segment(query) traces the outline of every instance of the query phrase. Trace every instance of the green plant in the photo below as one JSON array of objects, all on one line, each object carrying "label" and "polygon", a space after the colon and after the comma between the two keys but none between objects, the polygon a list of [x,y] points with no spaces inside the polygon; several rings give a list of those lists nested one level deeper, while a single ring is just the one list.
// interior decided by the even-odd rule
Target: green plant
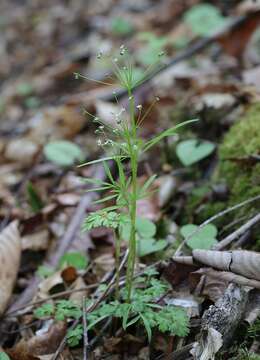
[{"label": "green plant", "polygon": [[111,23],[111,28],[112,32],[116,35],[124,36],[128,35],[132,33],[134,29],[133,25],[130,21],[120,17],[117,17],[113,19]]},{"label": "green plant", "polygon": [[192,139],[188,140],[182,141],[177,145],[176,149],[176,153],[179,159],[183,165],[188,166],[200,161],[208,156],[213,152],[215,148],[215,144],[209,141],[199,140],[195,139]]},{"label": "green plant", "polygon": [[217,233],[217,228],[212,224],[210,224],[206,225],[199,230],[197,225],[189,224],[182,226],[180,230],[181,235],[187,240],[186,242],[188,246],[192,249],[202,249],[207,250],[217,243],[216,237]]},{"label": "green plant", "polygon": [[37,275],[42,278],[43,278],[43,279],[48,277],[54,274],[55,272],[55,270],[51,267],[43,265],[42,265],[38,267],[37,271]]},{"label": "green plant", "polygon": [[45,318],[54,315],[55,319],[58,320],[64,320],[70,318],[75,319],[79,319],[82,313],[81,310],[76,304],[69,300],[59,300],[54,306],[52,303],[48,303],[44,304],[36,309],[35,308],[34,315],[37,318]]},{"label": "green plant", "polygon": [[[148,219],[142,218],[137,217],[136,222],[136,227],[137,253],[139,257],[140,257],[162,250],[167,246],[167,240],[157,240],[154,238],[156,231],[156,227],[153,222],[149,221]],[[121,236],[124,240],[129,241],[130,239],[130,235],[131,225],[130,221],[125,221],[125,223],[121,224]]]},{"label": "green plant", "polygon": [[[148,268],[143,275],[135,279],[135,287],[132,293],[131,303],[126,302],[128,295],[128,291],[124,288],[120,290],[120,297],[123,301],[121,302],[117,300],[108,302],[103,301],[95,310],[87,313],[87,323],[88,331],[94,329],[98,332],[98,327],[106,318],[116,318],[120,319],[124,330],[135,324],[140,325],[144,328],[150,342],[153,329],[157,329],[162,332],[183,337],[187,335],[189,330],[189,322],[188,317],[185,311],[178,307],[170,305],[160,305],[161,300],[167,293],[170,289],[169,285],[155,278],[158,273],[154,268]],[[82,315],[82,309],[70,300],[60,300],[55,305],[47,303],[38,308],[34,312],[34,316],[40,319],[53,317],[57,320],[78,320]],[[70,329],[67,333],[67,341],[69,346],[77,346],[81,340],[83,333],[83,326],[79,324],[74,328]],[[87,309],[91,308],[93,301],[87,299],[86,304]],[[100,291],[102,290],[100,285]]]},{"label": "green plant", "polygon": [[10,358],[6,353],[1,351],[0,354],[0,360],[10,360]]},{"label": "green plant", "polygon": [[[149,196],[149,189],[156,177],[154,176],[147,180],[144,185],[139,186],[137,180],[138,162],[143,154],[163,139],[174,134],[178,128],[194,121],[192,120],[179,124],[164,131],[150,140],[146,141],[139,136],[139,130],[142,123],[158,99],[154,101],[148,110],[143,111],[141,104],[136,105],[133,90],[137,86],[149,76],[152,66],[145,70],[141,79],[136,80],[133,75],[133,66],[125,47],[121,45],[120,49],[119,58],[113,59],[112,64],[114,74],[121,86],[128,92],[128,101],[129,115],[127,116],[125,108],[121,108],[119,112],[114,115],[115,120],[113,126],[105,123],[99,118],[90,114],[93,118],[94,123],[98,124],[97,134],[100,136],[96,143],[109,153],[107,157],[91,161],[82,165],[89,165],[102,162],[107,177],[107,181],[103,181],[94,179],[85,179],[91,184],[97,187],[91,190],[105,192],[105,196],[95,203],[104,203],[113,201],[112,205],[107,207],[100,212],[90,214],[82,228],[88,229],[101,225],[114,228],[116,242],[116,252],[117,274],[118,268],[120,251],[121,227],[122,222],[130,221],[129,252],[127,263],[126,285],[128,294],[127,301],[130,302],[137,249],[136,224],[137,224],[136,213],[138,200]],[[106,162],[112,159],[116,165],[118,175],[117,179],[113,176]],[[130,165],[130,175],[123,165],[127,160]]]},{"label": "green plant", "polygon": [[204,36],[208,36],[213,32],[217,30],[227,23],[227,18],[223,17],[218,8],[213,5],[209,4],[199,4],[195,5],[184,14],[184,22],[189,25],[192,31],[195,35]]},{"label": "green plant", "polygon": [[79,270],[83,270],[87,267],[88,263],[88,260],[85,255],[80,253],[81,252],[67,252],[69,253],[65,253],[61,258],[59,263],[59,267],[61,268],[65,266],[71,266]]},{"label": "green plant", "polygon": [[138,35],[138,38],[143,44],[142,48],[137,52],[136,57],[138,61],[139,62],[143,65],[148,66],[153,64],[157,61],[158,55],[158,53],[160,53],[164,51],[167,44],[168,46],[170,42],[168,38],[164,36],[156,36],[154,33],[150,32],[143,32]]},{"label": "green plant", "polygon": [[[151,279],[149,285],[146,289],[140,288],[134,289],[131,303],[114,301],[107,304],[103,303],[100,307],[88,315],[88,320],[89,322],[88,329],[95,327],[100,322],[106,318],[111,316],[122,320],[122,325],[125,330],[136,323],[141,324],[146,331],[149,341],[151,340],[152,334],[152,329],[156,328],[162,332],[164,332],[182,337],[187,335],[188,331],[188,318],[185,311],[177,307],[168,305],[164,306],[158,304],[157,301],[170,289],[167,285],[161,281],[156,279]],[[146,277],[136,279],[139,285],[143,285],[147,281]],[[122,295],[123,299],[127,300],[127,292],[123,291]]]},{"label": "green plant", "polygon": [[76,328],[70,329],[69,329],[66,336],[68,345],[71,347],[73,347],[77,346],[80,342],[82,338],[83,332],[83,326],[80,324],[75,327]]},{"label": "green plant", "polygon": [[56,140],[58,141],[53,141],[46,144],[44,147],[43,151],[46,158],[50,161],[58,165],[63,166],[68,166],[73,165],[76,161],[80,161],[84,158],[83,154],[81,150],[78,146],[71,142],[63,140]]},{"label": "green plant", "polygon": [[27,195],[29,204],[33,212],[37,213],[38,212],[42,209],[44,205],[39,194],[37,190],[30,181],[27,184]]}]

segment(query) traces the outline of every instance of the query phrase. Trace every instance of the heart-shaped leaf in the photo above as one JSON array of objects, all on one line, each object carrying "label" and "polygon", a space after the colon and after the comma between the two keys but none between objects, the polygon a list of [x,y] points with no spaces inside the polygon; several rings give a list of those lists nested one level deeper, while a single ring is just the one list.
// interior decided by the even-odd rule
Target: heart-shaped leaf
[{"label": "heart-shaped leaf", "polygon": [[[199,230],[197,225],[191,224],[187,224],[189,225],[182,226],[180,230],[181,235],[185,238],[188,246],[193,249],[203,249],[207,250],[217,243],[216,237],[217,233],[217,229],[214,225],[210,224],[206,225],[200,229]],[[198,230],[196,233],[194,231]]]},{"label": "heart-shaped leaf", "polygon": [[44,150],[44,154],[48,160],[58,165],[63,166],[68,166],[73,165],[75,161],[79,161],[83,159],[83,154],[81,150],[78,146],[71,142],[63,140],[59,140],[61,141],[54,141],[49,143],[45,145]]},{"label": "heart-shaped leaf", "polygon": [[152,237],[155,235],[156,231],[156,227],[154,223],[147,219],[143,218],[137,218],[136,223],[136,229],[138,233],[141,237],[148,238]]},{"label": "heart-shaped leaf", "polygon": [[138,256],[141,257],[145,256],[152,253],[163,250],[167,245],[167,241],[165,240],[157,240],[153,238],[140,238],[138,241],[137,248]]},{"label": "heart-shaped leaf", "polygon": [[203,159],[209,155],[213,152],[215,148],[215,144],[212,143],[212,142],[194,139],[190,139],[192,140],[186,140],[179,143],[176,148],[176,152],[179,159],[182,163],[183,165],[188,166],[193,164]]}]

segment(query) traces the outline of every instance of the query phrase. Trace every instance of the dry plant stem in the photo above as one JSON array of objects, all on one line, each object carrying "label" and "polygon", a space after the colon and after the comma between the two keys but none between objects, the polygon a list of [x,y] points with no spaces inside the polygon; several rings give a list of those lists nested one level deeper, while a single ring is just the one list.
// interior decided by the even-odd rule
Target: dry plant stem
[{"label": "dry plant stem", "polygon": [[259,222],[260,222],[260,213],[254,217],[244,224],[234,232],[229,235],[213,247],[214,250],[221,250],[226,247],[232,242],[239,238],[239,237],[252,227]]},{"label": "dry plant stem", "polygon": [[87,320],[86,303],[86,298],[84,295],[83,299],[82,304],[83,317],[82,315],[83,325],[84,332],[83,339],[84,337],[83,355],[83,360],[87,360],[88,358],[88,341],[87,324]]},{"label": "dry plant stem", "polygon": [[[3,318],[6,318],[12,316],[16,313],[24,309],[34,307],[45,302],[72,294],[78,292],[83,292],[87,290],[97,288],[100,284],[101,283],[96,283],[94,284],[89,285],[76,289],[66,290],[55,294],[50,296],[43,299],[38,300],[22,306],[12,311],[8,311],[8,312],[4,314]],[[26,313],[28,312],[27,310]]]},{"label": "dry plant stem", "polygon": [[260,200],[260,195],[256,195],[258,196],[253,197],[235,205],[224,210],[214,215],[208,219],[198,226],[198,227],[195,231],[191,233],[189,237],[188,237],[184,240],[182,242],[177,249],[175,253],[175,256],[177,256],[181,255],[181,251],[184,246],[188,240],[202,229],[203,227],[212,222],[216,219],[223,216],[228,213],[237,209],[250,203],[255,201]]},{"label": "dry plant stem", "polygon": [[[92,202],[96,197],[96,193],[86,193],[82,198],[76,209],[76,210],[71,220],[63,237],[59,241],[58,247],[56,251],[47,262],[47,264],[55,268],[58,264],[59,260],[69,248],[76,237],[75,234],[80,230],[81,226],[86,214],[86,211],[90,206]],[[17,301],[10,306],[9,312],[13,311],[22,306],[27,304],[32,298],[37,291],[38,285],[40,281],[39,277],[34,277],[30,282],[28,286],[19,297]],[[94,177],[103,180],[105,179],[104,171],[102,167],[97,167],[97,171],[95,172]]]}]

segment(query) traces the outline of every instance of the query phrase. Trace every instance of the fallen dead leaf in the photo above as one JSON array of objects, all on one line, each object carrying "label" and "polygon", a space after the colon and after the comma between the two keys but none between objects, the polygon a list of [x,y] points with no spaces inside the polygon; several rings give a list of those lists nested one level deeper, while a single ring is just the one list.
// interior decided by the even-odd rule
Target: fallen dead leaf
[{"label": "fallen dead leaf", "polygon": [[25,235],[27,236],[22,237],[21,242],[22,240],[22,250],[31,250],[35,251],[46,250],[48,246],[49,238],[49,233],[47,229],[43,229],[39,231],[31,234]]},{"label": "fallen dead leaf", "polygon": [[0,262],[1,266],[0,271],[0,315],[4,312],[11,296],[14,285],[17,275],[20,263],[21,249],[21,240],[20,235],[18,229],[18,222],[14,221],[5,228],[0,235]]}]

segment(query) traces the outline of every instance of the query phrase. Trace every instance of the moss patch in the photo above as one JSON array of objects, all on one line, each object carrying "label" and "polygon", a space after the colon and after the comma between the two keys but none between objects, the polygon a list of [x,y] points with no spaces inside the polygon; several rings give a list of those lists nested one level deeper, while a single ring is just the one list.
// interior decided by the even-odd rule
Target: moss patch
[{"label": "moss patch", "polygon": [[[214,201],[212,200],[211,204],[207,203],[201,210],[196,218],[199,223],[218,212],[243,201],[260,194],[260,162],[254,161],[252,157],[260,154],[260,104],[256,104],[251,106],[242,118],[235,123],[226,134],[219,148],[219,163],[214,175],[212,181],[216,183],[225,182],[229,188],[230,194],[228,200],[224,202]],[[224,225],[229,223],[233,220],[245,216],[249,217],[259,211],[259,201],[236,210],[228,215],[220,219],[217,225]],[[189,212],[194,206],[194,198],[192,195],[188,202]]]}]

